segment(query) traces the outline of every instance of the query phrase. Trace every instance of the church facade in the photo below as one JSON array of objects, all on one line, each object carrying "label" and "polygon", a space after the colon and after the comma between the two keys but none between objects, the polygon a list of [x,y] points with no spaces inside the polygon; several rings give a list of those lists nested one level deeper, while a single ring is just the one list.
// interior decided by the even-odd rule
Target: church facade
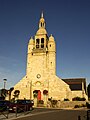
[{"label": "church facade", "polygon": [[[22,99],[26,98],[27,99],[34,99],[34,93],[36,90],[37,94],[37,99],[40,100],[44,100],[46,90],[47,98],[50,98],[58,100],[62,100],[67,99],[72,100],[72,98],[79,95],[81,98],[82,96],[82,90],[79,90],[78,93],[78,95],[76,91],[75,90],[75,94],[72,94],[72,90],[70,88],[69,84],[68,84],[63,80],[56,75],[56,45],[54,37],[51,34],[49,37],[45,27],[46,26],[44,17],[42,12],[39,22],[39,27],[34,37],[31,37],[28,44],[27,57],[26,75],[14,86],[14,90],[12,93],[12,97],[15,90],[19,90],[20,92],[19,98]],[[83,97],[86,97],[85,89],[84,92]]]}]

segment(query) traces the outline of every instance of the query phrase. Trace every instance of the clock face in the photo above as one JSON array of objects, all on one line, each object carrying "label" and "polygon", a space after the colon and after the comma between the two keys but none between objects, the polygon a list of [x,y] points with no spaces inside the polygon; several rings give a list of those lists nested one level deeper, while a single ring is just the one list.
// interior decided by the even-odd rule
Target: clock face
[{"label": "clock face", "polygon": [[38,73],[36,77],[39,79],[41,77],[40,73],[39,75]]}]

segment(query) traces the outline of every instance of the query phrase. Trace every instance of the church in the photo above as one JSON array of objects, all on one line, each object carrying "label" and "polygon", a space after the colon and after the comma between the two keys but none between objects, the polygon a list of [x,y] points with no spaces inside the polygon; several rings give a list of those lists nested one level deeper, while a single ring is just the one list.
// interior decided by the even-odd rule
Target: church
[{"label": "church", "polygon": [[[38,27],[38,29],[34,37],[31,37],[28,43],[27,54],[27,58],[26,75],[14,86],[14,90],[12,93],[12,98],[15,90],[20,90],[19,99],[34,99],[35,91],[37,94],[37,96],[36,96],[38,100],[44,100],[45,94],[47,95],[47,99],[50,98],[63,101],[65,99],[69,99],[71,102],[72,98],[73,98],[78,96],[87,98],[86,91],[86,81],[83,77],[83,79],[80,78],[76,79],[63,79],[59,78],[56,74],[56,45],[55,40],[52,34],[49,37],[46,30],[46,26],[44,17],[42,12],[39,22]],[[76,89],[75,87],[76,84]]]}]

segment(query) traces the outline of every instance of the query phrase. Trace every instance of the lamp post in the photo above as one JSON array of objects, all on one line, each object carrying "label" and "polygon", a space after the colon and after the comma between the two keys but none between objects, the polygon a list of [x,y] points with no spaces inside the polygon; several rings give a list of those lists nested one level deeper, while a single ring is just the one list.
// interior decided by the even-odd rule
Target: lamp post
[{"label": "lamp post", "polygon": [[6,83],[7,79],[3,79],[4,83],[4,90],[6,86]]}]

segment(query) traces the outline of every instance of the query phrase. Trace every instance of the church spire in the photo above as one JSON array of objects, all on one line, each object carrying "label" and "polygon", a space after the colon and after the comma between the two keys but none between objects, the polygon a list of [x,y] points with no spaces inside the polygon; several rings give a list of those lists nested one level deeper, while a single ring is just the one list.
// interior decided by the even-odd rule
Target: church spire
[{"label": "church spire", "polygon": [[42,11],[41,16],[39,23],[39,28],[45,28],[45,22],[43,13]]},{"label": "church spire", "polygon": [[41,17],[42,19],[43,17],[43,12],[42,10]]}]

